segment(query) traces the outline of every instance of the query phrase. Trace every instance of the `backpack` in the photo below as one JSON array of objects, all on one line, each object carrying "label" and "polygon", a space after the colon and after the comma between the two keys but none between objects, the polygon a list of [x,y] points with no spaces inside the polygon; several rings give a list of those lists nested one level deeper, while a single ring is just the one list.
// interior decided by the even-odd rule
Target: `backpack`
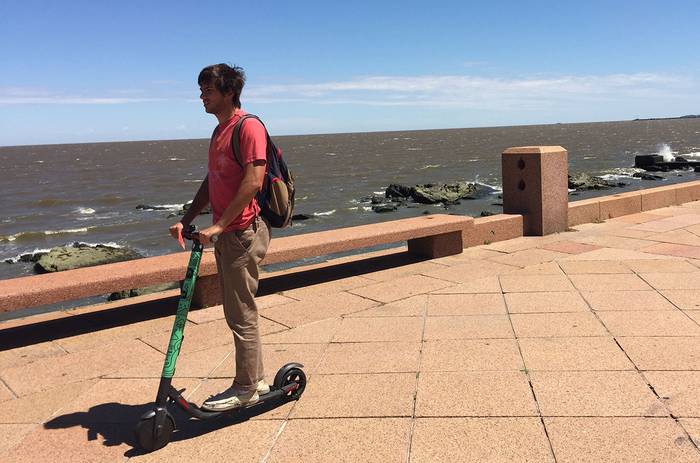
[{"label": "backpack", "polygon": [[294,205],[295,190],[293,176],[289,170],[280,150],[274,144],[264,124],[256,115],[246,114],[237,122],[232,134],[231,144],[235,161],[243,168],[243,164],[240,160],[240,131],[245,120],[251,118],[258,119],[265,129],[267,141],[266,158],[266,171],[261,191],[257,193],[256,198],[261,210],[261,215],[267,219],[272,227],[281,228],[289,226],[291,222]]}]

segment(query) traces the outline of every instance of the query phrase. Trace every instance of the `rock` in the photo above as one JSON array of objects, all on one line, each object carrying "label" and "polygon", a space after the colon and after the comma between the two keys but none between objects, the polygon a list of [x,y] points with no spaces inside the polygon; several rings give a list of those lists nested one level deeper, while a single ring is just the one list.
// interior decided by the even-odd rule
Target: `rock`
[{"label": "rock", "polygon": [[615,183],[609,182],[599,177],[592,176],[585,173],[579,173],[568,176],[568,189],[585,190],[591,190],[608,189],[617,186],[624,186],[624,183]]},{"label": "rock", "polygon": [[455,183],[453,184],[430,184],[416,185],[412,192],[411,196],[414,201],[422,204],[453,203],[460,199],[472,199],[476,197],[477,189],[473,183]]},{"label": "rock", "polygon": [[[184,216],[184,215],[192,204],[192,201],[188,201],[187,203],[183,204],[181,210],[177,212],[179,216]],[[211,214],[211,209],[210,205],[208,205],[198,214],[200,215],[204,215]]]},{"label": "rock", "polygon": [[369,203],[377,205],[378,204],[384,204],[386,199],[378,196],[372,196]]},{"label": "rock", "polygon": [[292,221],[300,221],[307,220],[311,218],[312,217],[306,214],[294,214],[292,217]]},{"label": "rock", "polygon": [[481,211],[480,215],[481,217],[485,217],[489,216],[496,215],[496,213],[489,211]]},{"label": "rock", "polygon": [[377,213],[383,213],[396,211],[399,207],[395,204],[380,204],[382,205],[378,205],[372,206],[372,210]]},{"label": "rock", "polygon": [[[406,200],[411,199],[416,203],[425,204],[437,204],[441,203],[447,206],[459,204],[459,199],[473,199],[487,193],[486,191],[480,191],[479,187],[476,183],[460,182],[449,184],[422,184],[412,187],[396,184],[392,184],[387,187],[385,191],[385,197],[393,201],[396,207],[406,205]],[[363,198],[362,202],[370,202],[376,205],[381,205],[383,200],[375,196],[368,198]]]},{"label": "rock", "polygon": [[644,167],[645,170],[651,172],[668,172],[672,169],[667,165],[663,164],[664,165],[652,165]]},{"label": "rock", "polygon": [[633,174],[633,177],[637,178],[641,178],[643,180],[663,180],[664,177],[647,173],[645,172],[638,172]]},{"label": "rock", "polygon": [[175,289],[180,287],[179,283],[175,282],[171,283],[167,283],[140,288],[121,291],[112,293],[108,296],[107,300],[111,301],[149,294]]},{"label": "rock", "polygon": [[138,252],[128,248],[115,248],[102,245],[92,246],[81,243],[75,243],[71,246],[53,248],[46,254],[41,256],[35,264],[35,272],[42,273],[54,272],[123,261],[135,259],[142,257]]},{"label": "rock", "polygon": [[386,198],[407,198],[412,196],[413,188],[402,185],[396,184],[392,184],[387,187],[385,194]]},{"label": "rock", "polygon": [[171,208],[172,207],[164,206],[160,206],[154,205],[156,206],[140,204],[136,206],[137,211],[138,210],[170,210]]},{"label": "rock", "polygon": [[635,167],[642,168],[646,168],[648,167],[665,162],[663,156],[659,155],[636,155],[635,158]]}]

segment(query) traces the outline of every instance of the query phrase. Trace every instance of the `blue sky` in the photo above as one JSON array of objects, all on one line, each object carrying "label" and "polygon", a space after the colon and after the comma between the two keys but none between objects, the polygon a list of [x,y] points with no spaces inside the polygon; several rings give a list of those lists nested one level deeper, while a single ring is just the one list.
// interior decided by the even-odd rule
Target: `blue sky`
[{"label": "blue sky", "polygon": [[197,74],[203,66],[224,61],[245,67],[248,79],[242,98],[244,108],[261,115],[274,135],[620,120],[700,113],[700,48],[698,39],[699,1],[569,1],[351,2],[223,2],[141,2],[0,0],[0,146],[30,144],[209,137],[216,120],[204,113],[198,99]]}]

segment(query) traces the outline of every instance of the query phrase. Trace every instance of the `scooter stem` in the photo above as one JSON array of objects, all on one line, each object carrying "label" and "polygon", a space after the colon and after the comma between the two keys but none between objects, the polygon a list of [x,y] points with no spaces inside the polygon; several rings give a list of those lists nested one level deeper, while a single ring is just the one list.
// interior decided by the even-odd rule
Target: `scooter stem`
[{"label": "scooter stem", "polygon": [[178,357],[184,336],[184,328],[190,307],[203,250],[203,245],[194,240],[185,278],[182,285],[181,292],[175,319],[162,372],[161,379],[156,400],[157,406],[165,406],[170,390],[171,382],[175,372],[176,361]]}]

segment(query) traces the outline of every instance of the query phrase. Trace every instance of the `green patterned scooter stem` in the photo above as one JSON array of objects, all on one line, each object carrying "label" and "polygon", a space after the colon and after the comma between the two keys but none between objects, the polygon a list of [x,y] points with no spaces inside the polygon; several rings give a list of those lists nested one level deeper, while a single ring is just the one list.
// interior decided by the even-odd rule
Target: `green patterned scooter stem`
[{"label": "green patterned scooter stem", "polygon": [[162,373],[162,378],[170,378],[174,377],[176,361],[179,354],[183,336],[184,328],[191,303],[192,297],[202,255],[203,246],[199,243],[194,241],[185,279],[182,286],[180,299],[178,305],[175,322],[173,327]]}]

